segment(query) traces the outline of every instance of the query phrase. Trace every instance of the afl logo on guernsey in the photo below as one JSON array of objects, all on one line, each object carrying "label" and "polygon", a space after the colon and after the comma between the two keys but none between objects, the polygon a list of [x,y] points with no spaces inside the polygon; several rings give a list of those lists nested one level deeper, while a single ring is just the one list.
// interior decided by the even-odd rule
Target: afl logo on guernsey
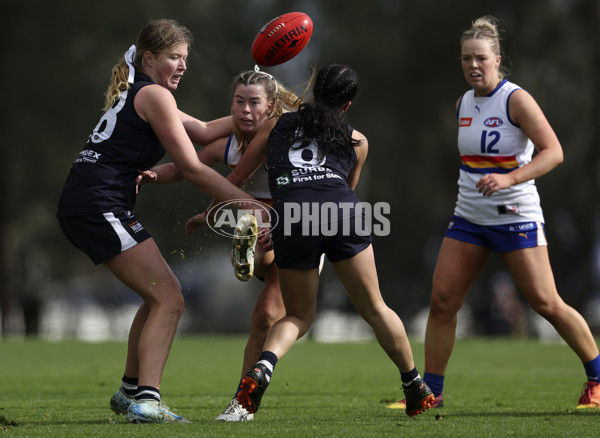
[{"label": "afl logo on guernsey", "polygon": [[491,118],[487,118],[484,122],[484,125],[491,128],[498,127],[502,126],[503,122],[501,118],[497,117],[489,117]]}]

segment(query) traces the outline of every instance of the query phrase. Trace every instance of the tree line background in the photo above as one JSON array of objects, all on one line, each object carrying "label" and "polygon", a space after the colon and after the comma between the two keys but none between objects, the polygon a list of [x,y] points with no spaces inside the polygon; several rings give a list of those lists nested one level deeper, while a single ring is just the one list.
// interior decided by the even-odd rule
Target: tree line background
[{"label": "tree line background", "polygon": [[[254,68],[249,49],[258,30],[271,18],[292,11],[306,12],[314,21],[314,36],[301,54],[281,67],[265,68],[291,89],[309,79],[311,64],[345,63],[359,73],[359,93],[348,115],[349,122],[368,137],[371,151],[356,192],[366,202],[388,202],[391,206],[391,235],[373,239],[382,292],[389,305],[405,320],[428,306],[432,271],[441,240],[456,201],[459,158],[456,143],[455,101],[468,89],[460,68],[460,34],[479,16],[492,13],[502,21],[505,31],[504,48],[512,80],[530,92],[540,105],[561,140],[566,162],[537,182],[545,214],[550,255],[559,291],[566,301],[584,314],[597,334],[600,327],[600,204],[599,200],[600,88],[600,3],[596,0],[505,0],[501,1],[383,0],[352,2],[345,0],[212,0],[48,1],[24,0],[4,2],[4,21],[2,126],[4,158],[0,163],[2,198],[0,205],[0,332],[2,336],[40,334],[42,317],[52,302],[68,303],[74,311],[90,301],[108,307],[134,301],[136,296],[112,280],[104,267],[96,267],[64,238],[55,219],[56,203],[68,171],[100,115],[110,70],[150,18],[173,18],[190,28],[195,36],[187,72],[175,95],[181,109],[205,121],[230,114],[231,79],[242,70]],[[219,276],[232,274],[227,264],[229,242],[207,232],[184,237],[183,226],[188,218],[205,207],[210,199],[186,183],[169,186],[144,186],[135,211],[182,280],[193,322],[190,331],[248,330],[245,324],[222,327],[216,320],[249,319],[250,308],[236,305],[241,297],[251,304],[260,285],[255,280],[251,291],[230,293],[230,283],[219,283]],[[491,260],[467,299],[479,334],[515,334],[509,303],[522,307],[523,300],[502,292],[512,287],[497,256]],[[321,306],[353,311],[328,272],[324,273]],[[219,312],[209,311],[215,300],[220,300]]]}]

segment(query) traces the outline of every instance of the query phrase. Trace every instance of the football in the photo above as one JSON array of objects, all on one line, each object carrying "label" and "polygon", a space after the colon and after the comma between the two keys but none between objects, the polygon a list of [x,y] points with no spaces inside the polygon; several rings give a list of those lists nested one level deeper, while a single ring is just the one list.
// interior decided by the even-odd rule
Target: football
[{"label": "football", "polygon": [[261,66],[275,66],[284,63],[299,54],[308,43],[313,33],[313,22],[307,14],[300,12],[290,12],[277,17],[271,20],[265,25],[261,29],[254,40],[251,51],[252,57],[257,64]]}]

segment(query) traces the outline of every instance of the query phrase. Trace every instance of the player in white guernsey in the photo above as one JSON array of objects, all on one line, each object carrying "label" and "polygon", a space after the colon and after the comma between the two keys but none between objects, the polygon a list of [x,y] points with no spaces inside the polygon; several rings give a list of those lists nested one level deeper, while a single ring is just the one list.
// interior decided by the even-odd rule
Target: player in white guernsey
[{"label": "player in white guernsey", "polygon": [[[512,94],[521,88],[503,79],[492,92],[485,96],[477,96],[474,90],[467,91],[458,102],[458,145],[462,163],[460,168],[458,200],[454,214],[478,225],[500,225],[518,222],[534,222],[540,225],[544,220],[534,180],[530,179],[502,189],[495,188],[493,196],[483,196],[477,185],[482,177],[492,174],[507,174],[531,162],[534,146],[518,124],[510,117],[509,104]],[[539,244],[544,244],[543,233],[538,233]]]},{"label": "player in white guernsey", "polygon": [[[294,109],[299,103],[298,97],[275,80],[272,76],[257,69],[243,72],[234,79],[232,89],[232,114],[234,129],[231,134],[199,149],[197,154],[201,162],[210,166],[223,162],[232,169],[236,167],[247,147],[261,125],[267,118],[280,116],[286,109]],[[257,244],[254,259],[254,270],[256,277],[263,281],[263,288],[255,304],[252,316],[251,329],[245,350],[241,377],[245,375],[258,358],[272,325],[285,315],[285,311],[272,250],[265,251],[261,246]],[[261,166],[243,185],[244,190],[260,201],[270,205],[272,202],[265,168]],[[145,172],[139,183],[153,182],[159,184],[175,183],[183,178],[172,163],[167,163]],[[226,410],[215,419],[222,421],[247,421],[253,419],[253,415],[240,406],[234,397]],[[192,234],[197,227],[206,222],[206,214],[202,213],[190,219],[186,225],[186,234]],[[245,276],[244,281],[248,280],[250,276]]]},{"label": "player in white guernsey", "polygon": [[[425,338],[425,380],[436,396],[436,404],[441,407],[444,377],[455,339],[457,314],[471,285],[481,271],[492,252],[500,253],[517,286],[533,309],[549,321],[582,361],[587,378],[577,407],[600,408],[600,359],[597,345],[586,322],[578,312],[563,301],[557,292],[549,259],[543,224],[543,217],[534,179],[543,176],[563,161],[561,145],[542,111],[530,94],[504,79],[496,18],[486,15],[474,21],[472,27],[463,33],[461,42],[463,74],[471,89],[457,101],[458,145],[462,161],[458,183],[459,193],[455,211],[440,249],[434,274],[430,309]],[[538,153],[532,158],[534,147]]]}]

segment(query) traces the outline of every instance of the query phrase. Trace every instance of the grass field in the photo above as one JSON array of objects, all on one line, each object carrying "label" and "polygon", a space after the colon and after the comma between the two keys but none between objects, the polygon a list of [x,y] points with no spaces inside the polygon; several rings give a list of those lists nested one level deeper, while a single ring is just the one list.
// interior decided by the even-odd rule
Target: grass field
[{"label": "grass field", "polygon": [[[186,425],[154,424],[134,425],[113,414],[107,403],[118,386],[123,370],[126,344],[121,342],[91,343],[76,342],[0,341],[0,437],[155,437],[389,437],[466,437],[489,436],[590,437],[599,435],[600,410],[576,411],[575,407],[584,379],[583,366],[566,345],[543,345],[535,341],[478,339],[458,341],[446,376],[445,406],[410,419],[402,411],[386,409],[386,405],[402,397],[398,372],[376,343],[321,344],[310,341],[299,343],[279,362],[261,408],[253,422],[231,424],[214,421],[232,397],[239,376],[244,339],[240,337],[179,337],[175,341],[162,383],[163,399],[176,411],[194,422]],[[423,345],[412,343],[418,368],[423,369]]]}]

